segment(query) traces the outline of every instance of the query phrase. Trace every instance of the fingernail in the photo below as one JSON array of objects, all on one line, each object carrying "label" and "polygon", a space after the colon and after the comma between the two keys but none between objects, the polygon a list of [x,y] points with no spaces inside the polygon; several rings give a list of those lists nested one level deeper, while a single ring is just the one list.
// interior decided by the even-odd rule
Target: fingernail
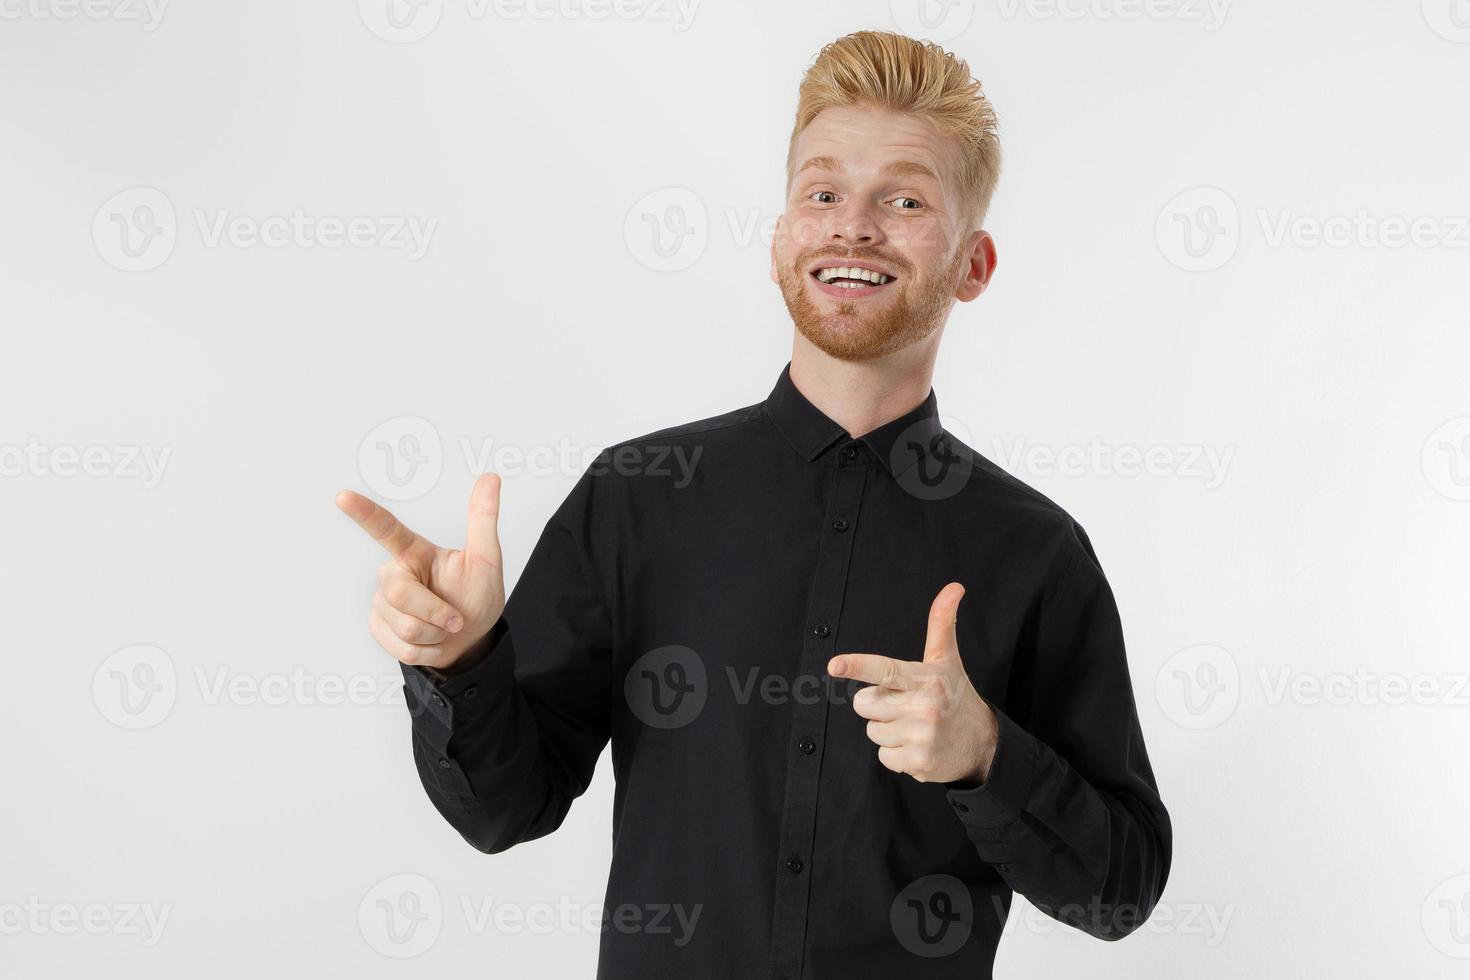
[{"label": "fingernail", "polygon": [[828,669],[829,674],[840,677],[844,669],[844,662],[839,658],[835,658],[829,662]]},{"label": "fingernail", "polygon": [[463,627],[463,622],[461,618],[457,616],[451,616],[447,622],[446,627],[450,632],[457,632]]}]

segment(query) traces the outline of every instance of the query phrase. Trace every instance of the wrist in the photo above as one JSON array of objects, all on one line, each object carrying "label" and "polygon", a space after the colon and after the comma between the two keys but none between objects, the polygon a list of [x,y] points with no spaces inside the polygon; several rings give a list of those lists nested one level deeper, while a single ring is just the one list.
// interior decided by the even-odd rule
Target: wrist
[{"label": "wrist", "polygon": [[999,728],[998,721],[994,713],[981,698],[982,716],[979,735],[977,741],[979,748],[975,763],[964,778],[964,781],[982,784],[989,778],[998,745]]},{"label": "wrist", "polygon": [[430,673],[436,681],[442,681],[467,672],[483,661],[495,644],[495,641],[505,628],[496,629],[502,621],[498,617],[496,621],[482,636],[472,642],[454,659],[438,666],[425,665],[424,669]]}]

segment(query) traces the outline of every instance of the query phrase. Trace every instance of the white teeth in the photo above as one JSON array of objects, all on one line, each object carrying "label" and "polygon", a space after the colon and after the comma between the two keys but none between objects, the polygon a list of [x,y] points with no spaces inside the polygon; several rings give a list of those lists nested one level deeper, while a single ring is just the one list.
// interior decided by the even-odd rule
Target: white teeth
[{"label": "white teeth", "polygon": [[[831,267],[822,269],[817,272],[817,278],[824,283],[833,284],[834,279],[857,279],[880,285],[889,282],[891,277],[866,269],[847,267]],[[851,288],[855,288],[855,284],[847,283],[835,283]]]}]

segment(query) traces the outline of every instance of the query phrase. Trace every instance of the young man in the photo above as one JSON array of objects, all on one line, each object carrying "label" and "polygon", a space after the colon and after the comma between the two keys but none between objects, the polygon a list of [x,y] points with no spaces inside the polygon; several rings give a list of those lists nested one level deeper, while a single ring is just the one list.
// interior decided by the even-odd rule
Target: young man
[{"label": "young man", "polygon": [[764,402],[631,440],[603,451],[550,520],[507,602],[497,532],[500,480],[488,473],[474,485],[463,551],[434,547],[366,498],[344,491],[337,503],[389,550],[369,626],[380,644],[404,665],[417,767],[434,806],[475,847],[491,854],[556,830],[610,740],[615,778],[614,845],[598,976],[608,978],[988,977],[1014,891],[1060,920],[1105,940],[1124,936],[1148,918],[1168,878],[1172,835],[1139,728],[1116,605],[1086,534],[1065,512],[941,430],[930,377],[951,306],[980,296],[996,268],[995,243],[980,227],[1000,169],[993,111],[965,64],[934,46],[893,34],[861,32],[827,45],[804,77],[787,163],[788,196],[772,247],[772,271],[796,325],[792,356]]}]

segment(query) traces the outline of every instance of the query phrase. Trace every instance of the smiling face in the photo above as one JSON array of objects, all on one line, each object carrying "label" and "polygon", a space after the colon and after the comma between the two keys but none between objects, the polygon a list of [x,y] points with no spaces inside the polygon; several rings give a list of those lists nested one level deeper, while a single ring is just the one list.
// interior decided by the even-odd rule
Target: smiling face
[{"label": "smiling face", "polygon": [[929,121],[917,115],[863,106],[825,108],[802,130],[795,148],[795,172],[772,246],[772,279],[779,285],[797,330],[817,348],[842,361],[867,361],[887,355],[930,337],[942,326],[955,300],[969,301],[984,291],[995,263],[995,249],[989,234],[974,229],[953,175],[958,172],[957,145]]}]

